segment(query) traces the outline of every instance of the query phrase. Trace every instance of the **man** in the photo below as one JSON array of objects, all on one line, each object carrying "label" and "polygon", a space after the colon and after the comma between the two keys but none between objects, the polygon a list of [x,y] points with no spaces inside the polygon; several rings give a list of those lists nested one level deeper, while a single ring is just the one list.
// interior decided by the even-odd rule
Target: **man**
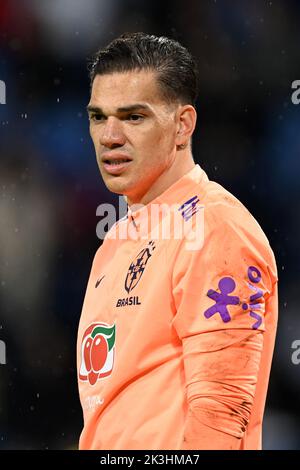
[{"label": "man", "polygon": [[[177,42],[166,38],[137,33],[123,35],[97,53],[91,68],[91,96],[88,108],[91,134],[101,175],[108,189],[127,198],[128,214],[113,226],[95,256],[85,297],[78,335],[78,363],[79,391],[84,414],[84,427],[80,440],[80,449],[260,449],[262,421],[274,345],[277,317],[277,277],[274,256],[266,238],[256,221],[238,200],[217,183],[210,181],[204,171],[194,162],[191,150],[191,139],[196,123],[195,107],[197,80],[195,64],[189,52]],[[170,230],[161,235],[160,229],[167,219]],[[159,207],[155,218],[151,209]],[[178,230],[180,223],[185,230]]]}]

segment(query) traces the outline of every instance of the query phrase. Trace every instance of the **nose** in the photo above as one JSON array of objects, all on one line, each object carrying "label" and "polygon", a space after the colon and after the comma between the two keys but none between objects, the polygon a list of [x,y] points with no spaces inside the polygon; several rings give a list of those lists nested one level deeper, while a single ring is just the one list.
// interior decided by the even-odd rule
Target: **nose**
[{"label": "nose", "polygon": [[119,119],[113,116],[109,116],[106,121],[103,127],[102,131],[100,135],[100,144],[105,147],[109,148],[113,148],[121,146],[125,144],[125,136],[122,128],[122,124],[120,123]]}]

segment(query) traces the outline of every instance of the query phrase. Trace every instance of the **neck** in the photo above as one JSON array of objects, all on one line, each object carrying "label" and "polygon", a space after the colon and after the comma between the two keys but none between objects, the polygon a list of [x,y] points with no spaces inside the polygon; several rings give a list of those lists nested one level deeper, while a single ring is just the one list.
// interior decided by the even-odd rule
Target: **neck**
[{"label": "neck", "polygon": [[179,179],[193,169],[195,165],[192,154],[190,149],[184,149],[174,160],[170,166],[158,177],[147,192],[141,196],[135,196],[127,195],[127,202],[129,207],[133,205],[140,204],[145,205],[149,203],[155,199],[166,190]]}]

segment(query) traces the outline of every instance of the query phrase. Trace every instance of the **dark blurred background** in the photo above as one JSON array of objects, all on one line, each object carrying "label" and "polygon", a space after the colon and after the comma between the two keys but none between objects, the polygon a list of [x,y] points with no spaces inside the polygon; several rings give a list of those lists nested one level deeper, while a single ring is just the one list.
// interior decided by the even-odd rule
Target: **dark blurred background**
[{"label": "dark blurred background", "polygon": [[103,202],[117,203],[117,198],[106,190],[100,177],[88,131],[88,123],[85,108],[89,99],[89,83],[86,68],[86,57],[124,31],[140,31],[169,36],[179,40],[198,58],[200,73],[200,94],[198,102],[198,123],[193,142],[194,157],[212,179],[222,184],[244,203],[262,226],[276,255],[280,284],[279,327],[265,415],[263,448],[268,449],[300,449],[300,366],[292,363],[292,342],[300,338],[299,296],[300,258],[298,243],[300,236],[299,210],[300,206],[300,106],[292,103],[292,82],[300,78],[300,2],[296,0],[250,0],[238,1],[216,0],[163,1],[121,0],[0,0],[0,79],[6,83],[6,104],[0,104],[0,339],[6,344],[7,364],[0,366],[0,449],[76,449],[82,424],[81,409],[77,391],[75,353],[77,328],[92,260],[100,241],[96,235],[96,207]]}]

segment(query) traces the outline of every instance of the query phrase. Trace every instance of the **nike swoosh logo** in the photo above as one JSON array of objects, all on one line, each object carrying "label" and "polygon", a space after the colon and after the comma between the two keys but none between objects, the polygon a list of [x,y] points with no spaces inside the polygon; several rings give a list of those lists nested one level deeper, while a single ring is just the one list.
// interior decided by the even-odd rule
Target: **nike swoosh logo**
[{"label": "nike swoosh logo", "polygon": [[95,288],[97,288],[105,276],[104,274],[100,279],[98,279],[95,285]]}]

